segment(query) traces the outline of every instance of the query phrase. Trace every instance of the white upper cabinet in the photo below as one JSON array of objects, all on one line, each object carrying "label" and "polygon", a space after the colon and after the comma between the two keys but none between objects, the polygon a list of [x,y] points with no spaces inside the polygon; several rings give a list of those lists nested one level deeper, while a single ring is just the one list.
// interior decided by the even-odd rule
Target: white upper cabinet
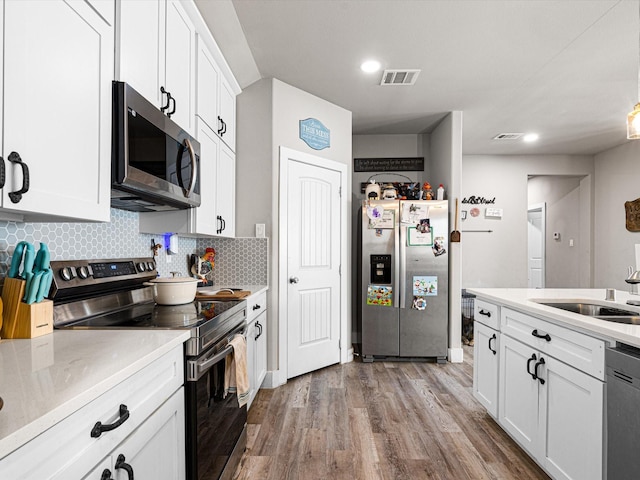
[{"label": "white upper cabinet", "polygon": [[194,117],[195,87],[195,26],[178,0],[119,0],[117,4],[117,15],[119,19],[119,31],[117,47],[116,75],[120,81],[126,82],[159,108],[181,127],[190,133],[195,133]]},{"label": "white upper cabinet", "polygon": [[[3,32],[3,79],[1,103],[2,111],[2,156],[7,177],[2,192],[0,217],[34,221],[64,219],[108,221],[110,214],[111,114],[111,82],[113,75],[113,26],[85,2],[78,0],[23,1],[3,1],[4,16],[0,21]],[[108,17],[110,4],[101,0],[99,5]]]},{"label": "white upper cabinet", "polygon": [[222,143],[219,152],[217,177],[215,182],[217,195],[216,204],[217,216],[219,224],[217,234],[226,237],[235,237],[235,225],[236,165],[235,154],[230,150],[228,146]]},{"label": "white upper cabinet", "polygon": [[235,152],[235,142],[236,128],[235,124],[236,106],[236,95],[229,81],[220,73],[220,69],[206,43],[199,36],[197,66],[197,115],[204,120],[207,125],[216,132],[231,150]]}]

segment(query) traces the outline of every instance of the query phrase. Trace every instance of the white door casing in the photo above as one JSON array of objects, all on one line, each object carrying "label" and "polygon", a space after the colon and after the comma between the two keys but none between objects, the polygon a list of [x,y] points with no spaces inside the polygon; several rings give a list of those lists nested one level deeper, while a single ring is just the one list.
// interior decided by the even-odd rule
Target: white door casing
[{"label": "white door casing", "polygon": [[545,248],[546,220],[546,204],[542,203],[537,205],[530,206],[528,210],[528,244],[527,248],[528,256],[528,288],[545,288]]},{"label": "white door casing", "polygon": [[[279,341],[279,364],[281,381],[335,363],[348,361],[347,331],[346,318],[346,298],[347,286],[346,275],[340,275],[340,265],[346,265],[347,238],[346,233],[346,200],[340,190],[346,179],[346,165],[286,148],[280,147],[280,230],[279,297],[280,302]],[[289,279],[297,279],[297,283],[291,283]]]}]

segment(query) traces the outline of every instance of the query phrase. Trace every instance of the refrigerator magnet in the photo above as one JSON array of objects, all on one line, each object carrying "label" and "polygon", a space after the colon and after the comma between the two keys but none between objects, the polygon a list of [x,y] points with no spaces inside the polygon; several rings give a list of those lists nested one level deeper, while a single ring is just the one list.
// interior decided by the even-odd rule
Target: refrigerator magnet
[{"label": "refrigerator magnet", "polygon": [[427,306],[427,302],[426,298],[417,296],[414,296],[412,304],[412,308],[418,310],[425,310]]},{"label": "refrigerator magnet", "polygon": [[391,286],[377,285],[368,285],[367,292],[367,305],[380,306],[392,306],[392,301],[393,289]]},{"label": "refrigerator magnet", "polygon": [[431,228],[426,232],[421,232],[415,227],[407,227],[407,246],[433,246],[433,232]]},{"label": "refrigerator magnet", "polygon": [[394,210],[385,210],[381,207],[372,207],[379,212],[373,214],[376,218],[372,218],[369,214],[369,229],[395,229],[395,214]]},{"label": "refrigerator magnet", "polygon": [[444,237],[436,237],[433,243],[432,250],[435,256],[437,257],[446,253],[446,249],[444,247],[445,241]]},{"label": "refrigerator magnet", "polygon": [[421,296],[436,296],[438,288],[438,276],[413,276],[413,292],[414,297]]}]

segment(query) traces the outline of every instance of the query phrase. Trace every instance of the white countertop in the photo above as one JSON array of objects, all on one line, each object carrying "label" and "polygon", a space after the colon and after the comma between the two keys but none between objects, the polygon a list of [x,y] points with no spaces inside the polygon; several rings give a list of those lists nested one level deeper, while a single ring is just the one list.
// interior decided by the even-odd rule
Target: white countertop
[{"label": "white countertop", "polygon": [[212,286],[204,287],[200,287],[196,290],[199,292],[215,292],[219,290],[230,289],[237,289],[251,292],[251,296],[261,293],[268,290],[268,286],[264,285],[214,285]]},{"label": "white countertop", "polygon": [[51,334],[28,340],[0,340],[0,396],[5,404],[0,411],[0,459],[65,418],[188,339],[191,332],[184,330],[128,330],[56,330]]},{"label": "white countertop", "polygon": [[615,294],[616,302],[604,301],[606,289],[538,289],[516,288],[467,288],[466,291],[490,302],[511,307],[520,311],[541,317],[561,325],[574,327],[574,329],[611,341],[617,341],[638,347],[640,347],[640,325],[633,325],[611,322],[590,317],[539,304],[532,300],[541,300],[566,299],[571,301],[582,300],[592,300],[615,307],[640,313],[640,308],[626,304],[626,300],[633,300],[640,301],[640,295],[633,295],[626,291],[616,290]]}]

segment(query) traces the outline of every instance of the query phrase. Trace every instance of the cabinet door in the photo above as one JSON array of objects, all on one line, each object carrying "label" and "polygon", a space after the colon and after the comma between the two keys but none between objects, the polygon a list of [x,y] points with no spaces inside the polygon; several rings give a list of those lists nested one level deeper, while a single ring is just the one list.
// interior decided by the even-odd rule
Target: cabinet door
[{"label": "cabinet door", "polygon": [[267,369],[267,315],[265,311],[256,319],[257,331],[258,329],[255,349],[255,378],[256,382],[255,385],[256,393],[259,390],[266,375]]},{"label": "cabinet door", "polygon": [[185,442],[184,391],[181,387],[129,437],[113,451],[111,455],[114,467],[113,480],[126,480],[130,478],[124,468],[118,468],[117,462],[120,455],[124,455],[124,460],[133,470],[136,478],[160,480],[175,480],[184,479],[186,474],[185,455]]},{"label": "cabinet door", "polygon": [[165,0],[125,0],[117,3],[120,22],[117,69],[116,74],[118,79],[128,83],[145,98],[160,108],[166,103],[166,96],[162,94],[160,89],[164,84],[164,72],[165,60],[164,55],[165,33]]},{"label": "cabinet door", "polygon": [[531,454],[536,456],[539,449],[539,412],[538,383],[529,372],[533,372],[535,363],[539,358],[539,353],[533,349],[503,334],[501,335],[500,356],[499,397],[498,401],[499,423],[524,448]]},{"label": "cabinet door", "polygon": [[256,381],[256,373],[255,364],[256,366],[257,334],[258,330],[256,326],[256,322],[255,320],[248,324],[247,331],[247,370],[250,388],[248,404],[249,409],[257,390]]},{"label": "cabinet door", "polygon": [[206,123],[210,129],[216,132],[219,127],[218,117],[218,89],[220,74],[217,66],[210,52],[199,36],[198,46],[197,67],[197,98],[196,113],[200,119]]},{"label": "cabinet door", "polygon": [[212,235],[216,235],[219,223],[217,220],[217,189],[216,180],[218,168],[219,140],[217,136],[201,119],[197,119],[198,128],[197,137],[201,145],[200,170],[200,174],[201,206],[193,210],[194,219],[193,233]]},{"label": "cabinet door", "polygon": [[498,354],[499,350],[499,332],[488,327],[476,321],[474,325],[474,368],[473,391],[474,396],[487,410],[494,418],[497,418],[498,412],[498,390],[499,358]]},{"label": "cabinet door", "polygon": [[166,8],[166,17],[165,88],[170,92],[175,104],[170,107],[171,112],[175,106],[175,112],[170,118],[181,127],[190,133],[194,132],[195,117],[194,113],[195,83],[195,28],[179,1],[175,0],[168,0]]},{"label": "cabinet door", "polygon": [[236,128],[236,97],[230,86],[222,76],[221,76],[219,93],[220,115],[222,122],[220,134],[224,142],[228,145],[231,150],[235,152]]},{"label": "cabinet door", "polygon": [[234,154],[224,143],[220,143],[218,177],[216,182],[217,188],[217,210],[218,214],[221,218],[222,222],[220,235],[228,237],[235,237],[235,196],[236,190],[235,186],[236,178],[236,163]]},{"label": "cabinet door", "polygon": [[[2,195],[2,207],[6,209],[80,219],[108,221],[110,214],[111,117],[111,82],[113,75],[113,29],[84,1],[49,1],[4,2],[4,107],[3,157],[7,166],[7,176]],[[16,152],[29,169],[29,189],[16,204],[8,194],[23,188],[26,173],[20,165],[7,162],[11,152]]]},{"label": "cabinet door", "polygon": [[539,370],[539,374],[546,382],[540,385],[541,437],[546,440],[540,461],[554,479],[596,480],[602,478],[603,430],[603,413],[604,383],[553,358],[544,355],[545,367]]}]

